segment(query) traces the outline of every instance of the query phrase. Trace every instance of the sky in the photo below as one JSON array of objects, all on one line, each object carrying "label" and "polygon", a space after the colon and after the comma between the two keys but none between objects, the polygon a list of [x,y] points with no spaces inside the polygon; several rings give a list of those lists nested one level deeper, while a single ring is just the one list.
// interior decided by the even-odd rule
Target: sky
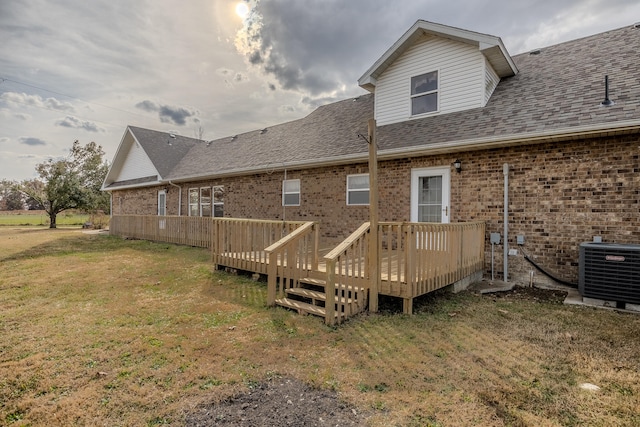
[{"label": "sky", "polygon": [[84,145],[94,140],[105,152],[105,159],[111,163],[128,124],[208,140],[229,136],[301,118],[320,105],[366,93],[356,84],[359,77],[419,19],[500,37],[512,55],[640,22],[640,2],[634,0],[274,0],[0,0],[0,179],[21,180],[36,178],[35,164],[66,156],[75,139]]}]

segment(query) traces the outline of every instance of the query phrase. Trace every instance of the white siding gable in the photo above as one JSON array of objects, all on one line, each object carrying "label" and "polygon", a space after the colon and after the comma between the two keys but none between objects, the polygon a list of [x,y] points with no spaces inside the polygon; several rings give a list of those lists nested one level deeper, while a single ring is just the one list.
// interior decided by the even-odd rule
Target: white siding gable
[{"label": "white siding gable", "polygon": [[158,175],[158,172],[147,155],[137,141],[132,141],[117,178],[113,181],[122,181]]},{"label": "white siding gable", "polygon": [[484,99],[483,106],[487,104],[493,92],[497,86],[500,80],[499,76],[497,74],[488,61],[489,60],[485,60],[485,94]]},{"label": "white siding gable", "polygon": [[[477,46],[440,37],[428,35],[421,38],[394,61],[378,78],[375,90],[375,117],[379,126],[438,114],[444,114],[484,106],[488,98],[487,92],[493,92],[494,86],[489,90],[487,79],[493,81],[497,76]],[[410,85],[411,77],[438,70],[438,111],[412,117],[411,112]]]}]

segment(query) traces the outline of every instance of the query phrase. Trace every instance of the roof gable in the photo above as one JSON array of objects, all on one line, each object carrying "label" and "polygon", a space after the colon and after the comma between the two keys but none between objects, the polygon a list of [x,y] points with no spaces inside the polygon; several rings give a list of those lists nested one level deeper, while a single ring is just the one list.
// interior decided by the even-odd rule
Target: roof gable
[{"label": "roof gable", "polygon": [[195,139],[158,131],[129,126],[126,131],[116,152],[114,159],[103,184],[103,189],[108,189],[115,185],[119,187],[136,185],[145,183],[147,185],[151,182],[159,182],[165,179],[192,147],[201,141]]},{"label": "roof gable", "polygon": [[499,37],[483,34],[422,20],[418,20],[411,28],[378,59],[358,80],[359,85],[365,89],[373,92],[376,86],[377,80],[381,74],[407,50],[425,35],[431,35],[477,46],[479,50],[483,53],[500,78],[516,75],[518,70]]}]

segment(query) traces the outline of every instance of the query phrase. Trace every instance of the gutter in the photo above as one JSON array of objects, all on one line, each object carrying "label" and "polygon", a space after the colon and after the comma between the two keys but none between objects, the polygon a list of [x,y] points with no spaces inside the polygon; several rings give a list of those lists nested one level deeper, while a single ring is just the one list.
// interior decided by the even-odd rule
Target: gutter
[{"label": "gutter", "polygon": [[[546,143],[580,139],[588,137],[597,137],[630,134],[640,132],[640,120],[630,120],[626,121],[612,122],[605,128],[601,124],[550,130],[517,135],[495,136],[489,136],[458,141],[450,141],[416,146],[382,150],[378,151],[378,160],[390,160],[402,157],[415,157],[425,155],[447,154],[464,151],[471,151],[521,145]],[[167,183],[175,186],[174,182],[186,182],[195,180],[230,177],[241,175],[278,171],[286,169],[290,170],[300,169],[308,167],[321,167],[348,164],[355,162],[367,163],[369,155],[365,152],[341,156],[280,163],[278,168],[260,166],[249,168],[241,168],[233,169],[220,173],[214,173],[206,175],[197,174],[149,183],[139,184],[114,188],[106,191],[145,187]]]},{"label": "gutter", "polygon": [[601,125],[592,125],[544,131],[520,135],[490,136],[451,142],[444,142],[417,146],[383,150],[379,151],[379,159],[392,159],[401,156],[416,156],[430,154],[437,154],[484,149],[500,148],[500,147],[543,143],[582,139],[586,137],[597,137],[630,134],[640,132],[640,120],[635,120],[620,122],[614,122],[604,129]]}]

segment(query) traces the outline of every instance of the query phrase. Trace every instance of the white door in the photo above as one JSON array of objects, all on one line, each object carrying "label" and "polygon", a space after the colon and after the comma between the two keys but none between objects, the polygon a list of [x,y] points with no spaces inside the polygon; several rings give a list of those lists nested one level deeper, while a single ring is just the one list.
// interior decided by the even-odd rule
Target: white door
[{"label": "white door", "polygon": [[158,193],[158,216],[165,216],[166,214],[166,191],[161,189]]},{"label": "white door", "polygon": [[[166,215],[166,191],[161,189],[158,193],[158,217],[162,217]],[[162,218],[159,218],[159,229],[165,229],[166,225],[166,219]]]},{"label": "white door", "polygon": [[411,222],[428,222],[449,223],[450,213],[450,168],[421,168],[412,170],[411,183]]}]

